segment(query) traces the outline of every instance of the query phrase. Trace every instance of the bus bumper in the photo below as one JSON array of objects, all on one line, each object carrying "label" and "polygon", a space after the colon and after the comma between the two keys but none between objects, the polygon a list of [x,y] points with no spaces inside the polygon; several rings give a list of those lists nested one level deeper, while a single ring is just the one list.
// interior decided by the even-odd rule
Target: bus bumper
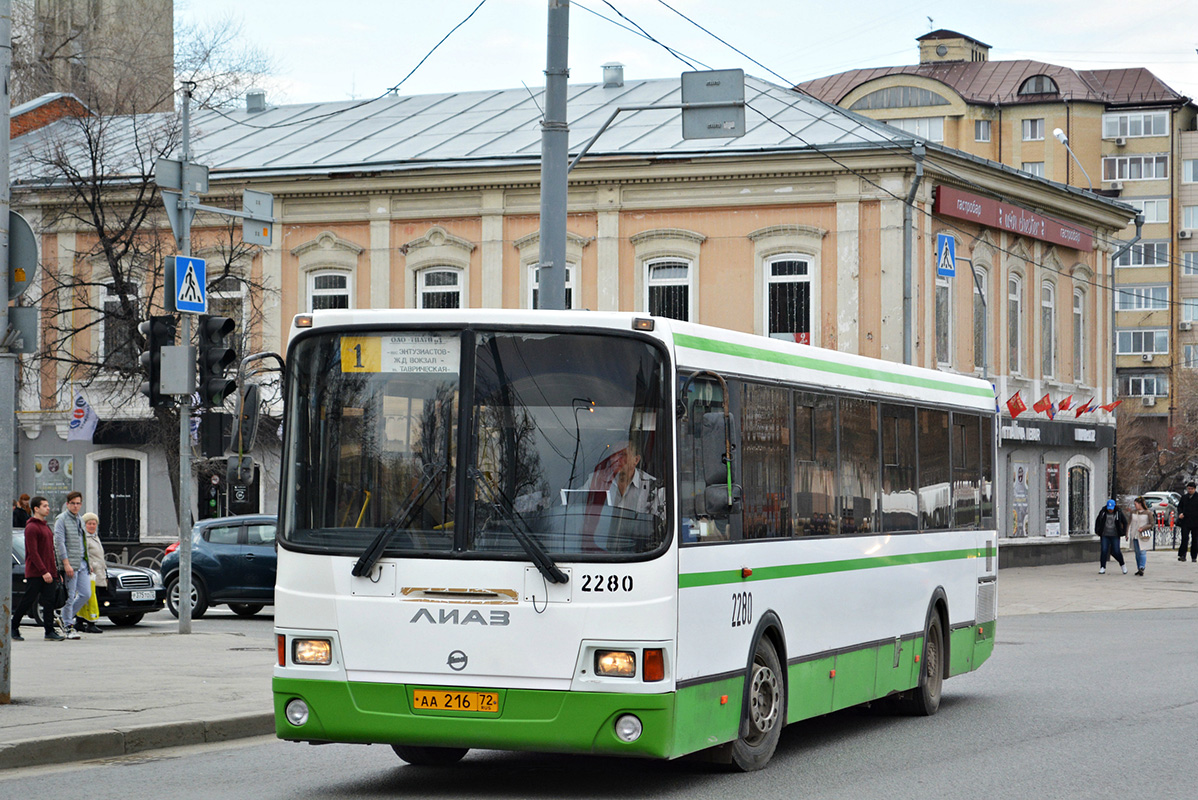
[{"label": "bus bumper", "polygon": [[[275,677],[273,683],[276,734],[281,739],[294,741],[393,744],[669,758],[674,715],[674,694],[636,694],[546,691],[515,689],[501,689],[498,713],[413,710],[414,689],[438,689],[434,687],[376,683],[327,681]],[[626,714],[636,715],[644,729],[634,742],[621,741],[615,731],[616,720]],[[287,718],[286,707],[294,699],[302,699],[308,707],[307,721],[298,727]],[[445,691],[462,691],[459,686]]]}]

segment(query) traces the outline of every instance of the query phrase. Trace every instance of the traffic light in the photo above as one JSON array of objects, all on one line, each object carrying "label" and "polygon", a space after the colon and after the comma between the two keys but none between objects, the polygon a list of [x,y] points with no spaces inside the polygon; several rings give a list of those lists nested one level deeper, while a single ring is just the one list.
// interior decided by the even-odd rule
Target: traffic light
[{"label": "traffic light", "polygon": [[198,365],[197,385],[202,408],[220,408],[226,399],[236,388],[236,381],[225,377],[226,369],[237,359],[236,351],[224,340],[233,332],[235,325],[234,321],[227,317],[200,315],[199,320]]},{"label": "traffic light", "polygon": [[175,319],[171,316],[151,316],[150,319],[139,324],[138,329],[144,340],[144,350],[140,356],[140,363],[147,379],[141,384],[141,392],[148,398],[151,408],[170,404],[170,398],[161,393],[161,375],[162,347],[173,346],[175,338]]}]

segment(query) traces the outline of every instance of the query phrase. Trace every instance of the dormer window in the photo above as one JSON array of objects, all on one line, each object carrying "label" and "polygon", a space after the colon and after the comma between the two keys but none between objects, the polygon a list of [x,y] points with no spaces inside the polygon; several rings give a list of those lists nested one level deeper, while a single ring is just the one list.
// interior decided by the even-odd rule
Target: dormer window
[{"label": "dormer window", "polygon": [[1046,75],[1036,75],[1026,80],[1021,86],[1018,93],[1022,95],[1059,94],[1059,88],[1053,79]]}]

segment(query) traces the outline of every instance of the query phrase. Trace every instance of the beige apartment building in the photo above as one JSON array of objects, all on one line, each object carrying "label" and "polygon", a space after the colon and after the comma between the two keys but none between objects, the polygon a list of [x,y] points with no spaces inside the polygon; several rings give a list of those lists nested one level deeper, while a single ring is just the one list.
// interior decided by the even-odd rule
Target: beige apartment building
[{"label": "beige apartment building", "polygon": [[[802,83],[800,91],[968,153],[1129,203],[1145,215],[1141,238],[1116,264],[1117,362],[1123,410],[1152,419],[1158,441],[1166,442],[1176,396],[1170,389],[1181,377],[1176,369],[1198,367],[1198,243],[1198,173],[1195,105],[1143,68],[1080,70],[1030,60],[990,61],[988,45],[958,32],[939,30],[919,37],[919,64],[853,70]],[[1137,229],[1132,224],[1117,234],[1118,240],[1132,241]],[[1075,159],[1053,133],[1058,128],[1065,134]]]},{"label": "beige apartment building", "polygon": [[[747,134],[739,139],[683,140],[677,109],[642,110],[621,114],[570,176],[567,255],[569,307],[661,315],[900,362],[908,335],[914,364],[991,378],[1001,405],[1018,394],[1029,410],[1005,426],[996,475],[1020,475],[995,487],[999,507],[1021,509],[999,528],[1011,540],[1086,537],[1108,482],[1114,417],[1096,406],[1112,402],[1109,257],[1132,211],[1111,199],[1013,170],[754,78],[746,78]],[[227,314],[250,302],[235,278],[243,274],[266,311],[253,328],[253,347],[283,352],[292,316],[319,308],[535,308],[537,285],[540,131],[537,101],[523,89],[275,107],[257,95],[244,110],[195,113],[195,159],[211,167],[208,204],[236,204],[244,187],[274,194],[274,241],[238,260],[232,280],[212,289]],[[104,493],[102,462],[123,458],[145,501],[137,521],[137,541],[149,544],[174,535],[161,454],[146,442],[84,444],[62,440],[70,376],[44,366],[22,396],[20,475],[50,455],[72,455],[89,491]],[[571,148],[576,152],[618,105],[678,104],[680,80],[620,80],[571,85]],[[15,202],[37,221],[60,197],[55,182],[20,164],[76,122],[64,118],[14,139]],[[95,234],[62,219],[40,227],[46,270],[70,272]],[[1094,400],[1088,413],[1042,414],[1030,408],[1045,393]],[[104,420],[146,418],[149,409],[135,390],[132,398],[96,406]],[[227,232],[218,219],[197,216],[196,251],[214,253]],[[271,508],[278,492],[268,446],[254,456],[263,469],[259,507]],[[939,236],[956,242],[957,276],[937,276]],[[89,340],[96,350],[123,345],[105,332]],[[160,305],[161,285],[150,290],[149,308]],[[1056,494],[1046,482],[1046,462],[1057,484]],[[904,272],[912,287],[904,304]]]}]

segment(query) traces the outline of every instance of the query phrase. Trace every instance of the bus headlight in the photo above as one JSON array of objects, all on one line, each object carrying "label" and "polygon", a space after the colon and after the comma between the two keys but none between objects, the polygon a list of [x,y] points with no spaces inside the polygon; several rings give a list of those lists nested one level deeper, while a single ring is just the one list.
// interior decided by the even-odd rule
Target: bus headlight
[{"label": "bus headlight", "polygon": [[617,719],[615,723],[615,732],[618,738],[623,742],[630,743],[636,741],[640,736],[643,730],[642,722],[635,715],[629,714],[624,714]]},{"label": "bus headlight", "polygon": [[595,656],[595,671],[597,675],[615,677],[635,678],[636,674],[636,656],[634,652],[626,651],[598,650]]},{"label": "bus headlight", "polygon": [[324,639],[294,639],[293,644],[293,663],[305,665],[331,665],[331,641]]},{"label": "bus headlight", "polygon": [[289,722],[293,725],[297,727],[303,726],[309,720],[309,709],[305,701],[297,698],[288,702],[285,707],[285,714]]}]

